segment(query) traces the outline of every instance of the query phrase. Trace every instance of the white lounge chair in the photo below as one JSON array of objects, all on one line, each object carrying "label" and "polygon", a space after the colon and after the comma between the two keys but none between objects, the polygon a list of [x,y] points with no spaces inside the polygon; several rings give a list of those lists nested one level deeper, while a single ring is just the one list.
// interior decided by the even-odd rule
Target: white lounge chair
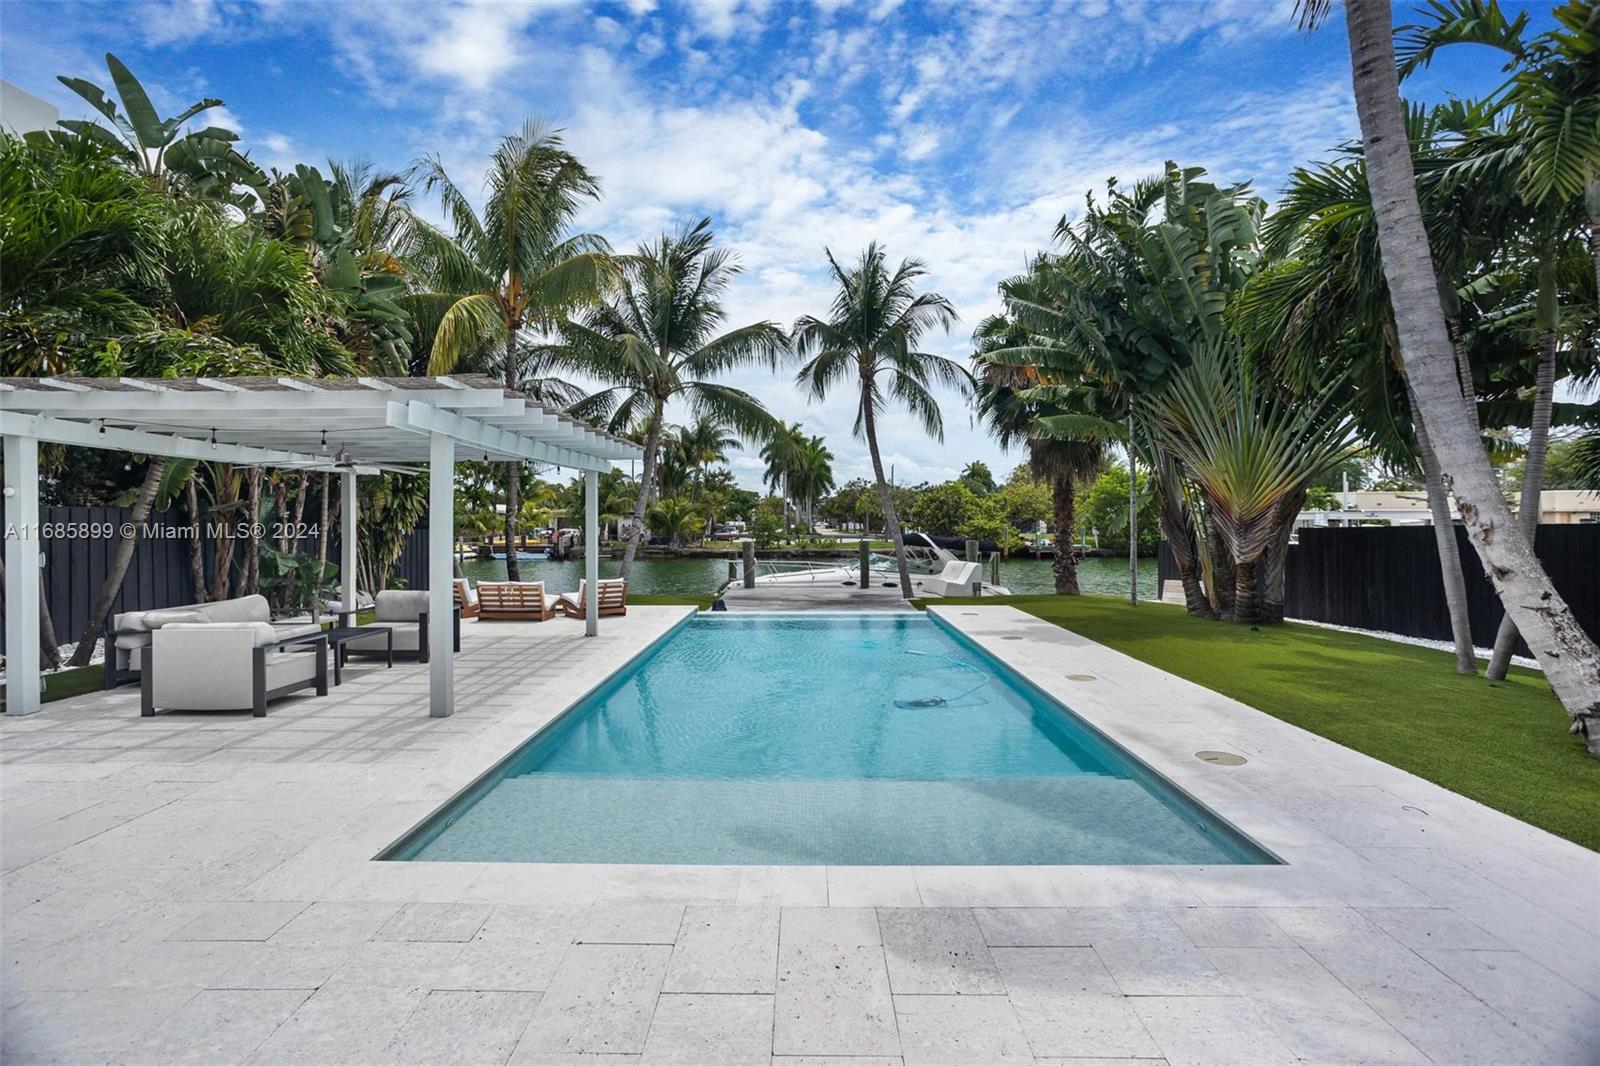
[{"label": "white lounge chair", "polygon": [[919,584],[924,592],[941,596],[971,596],[981,594],[981,565],[976,562],[965,562],[953,560],[946,563],[938,576],[923,579]]}]

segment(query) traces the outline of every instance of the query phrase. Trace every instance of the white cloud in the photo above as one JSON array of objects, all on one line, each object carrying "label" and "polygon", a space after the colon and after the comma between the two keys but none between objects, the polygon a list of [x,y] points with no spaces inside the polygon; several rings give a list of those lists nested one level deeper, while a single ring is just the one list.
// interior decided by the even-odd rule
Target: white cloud
[{"label": "white cloud", "polygon": [[214,0],[170,0],[170,2],[152,2],[139,5],[137,9],[143,39],[146,44],[154,46],[191,42],[221,28],[225,13]]},{"label": "white cloud", "polygon": [[414,42],[407,51],[420,70],[426,73],[445,77],[469,89],[486,89],[514,67],[523,56],[521,32],[538,11],[533,6],[487,3],[474,3],[455,6],[447,11],[441,19],[429,19],[437,28]]}]

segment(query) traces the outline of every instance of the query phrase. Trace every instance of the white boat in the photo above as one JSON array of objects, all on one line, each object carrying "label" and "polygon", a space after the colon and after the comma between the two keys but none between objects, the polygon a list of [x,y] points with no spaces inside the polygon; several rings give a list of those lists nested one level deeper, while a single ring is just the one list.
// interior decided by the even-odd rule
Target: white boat
[{"label": "white boat", "polygon": [[[757,561],[757,586],[790,586],[823,585],[860,586],[859,562],[819,563],[800,561]],[[915,589],[921,577],[931,577],[940,573],[948,563],[962,560],[921,533],[907,532],[904,537],[907,564]],[[876,587],[898,587],[898,577],[894,555],[873,552],[869,557],[869,581]],[[1006,596],[1011,594],[1007,587],[984,582],[981,586],[982,595]]]}]

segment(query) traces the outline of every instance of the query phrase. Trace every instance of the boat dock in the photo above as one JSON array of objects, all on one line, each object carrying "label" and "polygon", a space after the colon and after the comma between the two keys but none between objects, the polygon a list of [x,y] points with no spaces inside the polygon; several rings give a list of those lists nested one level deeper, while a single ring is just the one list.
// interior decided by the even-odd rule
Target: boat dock
[{"label": "boat dock", "polygon": [[830,610],[860,612],[915,611],[910,603],[901,597],[897,582],[894,588],[862,588],[829,583],[797,585],[758,584],[748,589],[740,582],[735,582],[722,592],[722,599],[729,611],[826,611]]}]

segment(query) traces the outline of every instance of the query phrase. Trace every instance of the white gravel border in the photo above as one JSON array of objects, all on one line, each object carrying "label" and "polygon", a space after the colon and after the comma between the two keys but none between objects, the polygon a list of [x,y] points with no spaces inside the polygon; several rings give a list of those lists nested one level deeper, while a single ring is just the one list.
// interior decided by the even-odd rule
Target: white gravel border
[{"label": "white gravel border", "polygon": [[[1286,620],[1317,627],[1351,633],[1443,651],[1455,651],[1453,642],[1423,638],[1367,629],[1343,626],[1330,623],[1288,617]],[[1541,669],[1537,661],[1528,657],[1513,656],[1511,661],[1513,665],[1537,670]],[[1475,653],[1480,657],[1486,659],[1493,653],[1491,648],[1475,648]]]}]

